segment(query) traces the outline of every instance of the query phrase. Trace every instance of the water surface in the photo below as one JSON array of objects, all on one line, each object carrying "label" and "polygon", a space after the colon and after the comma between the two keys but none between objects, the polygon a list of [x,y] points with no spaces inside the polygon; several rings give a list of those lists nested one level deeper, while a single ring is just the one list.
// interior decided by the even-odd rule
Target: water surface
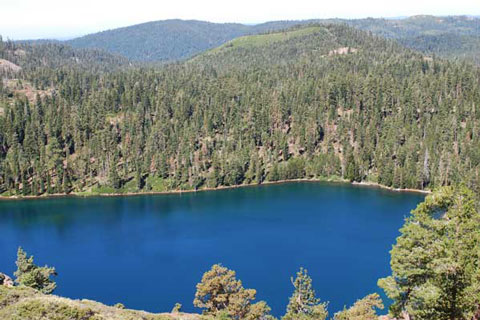
[{"label": "water surface", "polygon": [[56,294],[74,298],[88,298],[111,304],[122,302],[127,307],[156,312],[170,311],[176,302],[182,303],[184,311],[196,311],[192,304],[196,284],[212,264],[220,263],[236,271],[246,288],[257,288],[257,297],[268,302],[276,316],[282,315],[292,291],[290,277],[302,266],[308,269],[318,296],[323,300],[328,300],[330,315],[371,292],[380,292],[376,285],[377,279],[389,274],[389,251],[406,216],[425,197],[419,194],[390,192],[381,189],[341,184],[315,183],[289,183],[283,184],[184,194],[81,198],[70,197],[19,201],[0,201],[0,271],[13,275],[17,247],[22,246],[29,253],[34,255],[37,263],[55,266],[58,272]]}]

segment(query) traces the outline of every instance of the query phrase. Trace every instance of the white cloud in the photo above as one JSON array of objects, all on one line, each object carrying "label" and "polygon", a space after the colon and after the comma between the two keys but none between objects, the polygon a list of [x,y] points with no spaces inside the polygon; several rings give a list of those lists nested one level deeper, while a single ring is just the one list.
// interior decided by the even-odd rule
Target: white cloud
[{"label": "white cloud", "polygon": [[175,18],[205,20],[215,22],[231,22],[254,23],[275,20],[283,20],[338,17],[345,18],[380,17],[394,17],[420,14],[449,15],[465,14],[472,15],[480,15],[480,0],[474,0],[405,0],[401,1],[379,0],[297,0],[293,1],[275,0],[244,0],[240,1],[216,0],[81,0],[0,0],[0,34],[14,39],[35,38],[51,38],[72,36],[149,21]]}]

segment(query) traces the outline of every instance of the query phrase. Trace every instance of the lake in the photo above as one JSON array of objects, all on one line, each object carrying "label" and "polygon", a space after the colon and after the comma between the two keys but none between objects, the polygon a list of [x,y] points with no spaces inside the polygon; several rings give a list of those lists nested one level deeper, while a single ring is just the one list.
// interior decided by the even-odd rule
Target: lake
[{"label": "lake", "polygon": [[108,304],[122,303],[128,308],[142,309],[153,312],[169,312],[177,301],[183,304],[183,312],[197,311],[193,306],[195,286],[212,264],[220,263],[236,272],[246,288],[257,289],[257,299],[266,300],[277,317],[283,314],[293,289],[289,279],[302,266],[308,269],[318,296],[324,301],[329,301],[330,315],[369,293],[380,292],[376,285],[377,279],[389,274],[389,251],[405,218],[424,198],[423,194],[393,192],[377,188],[341,184],[301,182],[203,192],[165,195],[144,195],[124,197],[70,197],[17,201],[0,201],[0,271],[13,275],[17,249],[20,245],[30,254],[34,255],[37,264],[56,266],[58,273],[56,294],[74,298],[89,298]]}]

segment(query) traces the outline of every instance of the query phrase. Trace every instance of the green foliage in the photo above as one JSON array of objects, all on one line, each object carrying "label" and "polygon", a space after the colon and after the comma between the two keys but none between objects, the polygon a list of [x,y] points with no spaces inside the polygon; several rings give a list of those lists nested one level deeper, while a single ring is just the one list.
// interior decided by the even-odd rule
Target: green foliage
[{"label": "green foliage", "polygon": [[[2,43],[0,57],[10,59],[24,69],[19,73],[0,71],[5,84],[0,87],[0,193],[6,195],[39,195],[51,193],[74,193],[87,194],[187,190],[305,178],[371,181],[396,188],[430,189],[463,182],[475,191],[480,191],[480,142],[478,138],[480,94],[478,87],[480,69],[463,62],[428,59],[395,43],[343,25],[314,25],[244,38],[248,45],[239,45],[198,56],[189,62],[155,67],[128,67],[100,55],[78,53],[79,64],[67,64],[78,52],[70,48],[63,50],[60,44],[36,44]],[[282,24],[266,24],[261,32],[280,28]],[[97,66],[104,58],[107,71]]]},{"label": "green foliage", "polygon": [[325,32],[325,29],[318,26],[309,27],[296,29],[282,32],[277,32],[258,35],[253,35],[241,37],[235,39],[230,41],[225,44],[206,53],[207,54],[215,54],[222,51],[235,50],[242,48],[246,48],[246,49],[254,47],[268,46],[273,44],[277,42],[286,41],[293,38],[305,36],[311,34],[318,32]]},{"label": "green foliage", "polygon": [[92,194],[111,194],[118,193],[118,190],[113,188],[114,187],[102,186],[96,186],[92,188],[91,193]]},{"label": "green foliage", "polygon": [[18,305],[15,312],[10,319],[12,320],[35,319],[47,318],[43,316],[48,314],[48,319],[91,320],[100,320],[91,309],[83,309],[72,307],[65,303],[51,302],[53,303],[45,303],[41,301],[32,300]]},{"label": "green foliage", "polygon": [[[94,48],[88,49],[75,49],[70,46],[57,41],[40,41],[10,42],[12,41],[0,43],[0,58],[7,60],[21,67],[24,71],[38,70],[43,68],[68,69],[73,69],[87,71],[96,71],[103,72],[117,70],[128,67],[130,63],[127,58]],[[32,82],[44,90],[50,84],[39,77]],[[23,83],[20,80],[19,84]]]},{"label": "green foliage", "polygon": [[383,309],[384,307],[379,295],[375,293],[369,295],[362,299],[356,301],[354,305],[351,307],[335,314],[334,316],[334,320],[377,320],[378,316],[376,313],[376,309]]},{"label": "green foliage", "polygon": [[109,179],[109,185],[114,189],[120,189],[122,185],[122,182],[118,174],[114,164],[113,163],[110,170]]},{"label": "green foliage", "polygon": [[240,24],[220,24],[198,21],[167,20],[145,23],[128,27],[101,32],[85,36],[68,41],[73,47],[82,48],[101,48],[117,54],[120,54],[133,60],[144,61],[162,61],[175,60],[187,58],[197,53],[219,45],[231,39],[244,34],[250,28]]},{"label": "green foliage", "polygon": [[223,311],[218,312],[217,315],[213,318],[216,320],[231,320],[231,318],[228,313],[229,312]]},{"label": "green foliage", "polygon": [[251,303],[255,299],[256,291],[253,289],[244,289],[241,281],[236,279],[235,272],[217,264],[203,275],[201,282],[197,284],[197,290],[195,295],[194,304],[196,307],[203,308],[205,314],[216,316],[223,318],[227,315],[232,319],[242,319],[257,320],[270,319],[268,316],[270,309],[265,302]]},{"label": "green foliage", "polygon": [[401,234],[391,252],[391,260],[392,276],[379,280],[379,285],[394,302],[390,308],[390,312],[395,316],[406,314],[415,319],[471,319],[478,310],[479,302],[480,283],[478,262],[480,258],[478,247],[480,240],[480,217],[475,196],[471,191],[464,187],[444,187],[429,195],[412,213],[412,217],[408,218],[405,224],[401,229]]},{"label": "green foliage", "polygon": [[433,54],[449,58],[466,59],[480,63],[480,34],[479,19],[465,16],[450,16],[446,17],[424,16],[414,16],[404,19],[370,19],[344,20],[345,23],[360,29],[373,32],[375,34],[386,37],[396,39],[405,46],[431,55]]},{"label": "green foliage", "polygon": [[258,302],[250,305],[249,311],[246,315],[244,319],[247,320],[276,320],[276,318],[270,315],[271,309],[267,304],[265,301],[260,301]]},{"label": "green foliage", "polygon": [[38,290],[45,294],[49,294],[53,292],[56,287],[56,283],[49,278],[52,276],[57,276],[55,268],[46,266],[40,267],[34,264],[33,256],[28,257],[26,253],[20,246],[17,253],[17,259],[16,263],[17,267],[17,271],[13,274],[17,277],[16,278],[15,282],[21,285],[33,288]]},{"label": "green foliage", "polygon": [[320,303],[320,299],[316,298],[314,290],[312,286],[312,280],[308,275],[307,270],[301,268],[297,273],[295,280],[291,279],[293,285],[295,289],[293,294],[290,298],[286,313],[282,318],[282,320],[325,320],[328,316],[327,307],[327,303]]},{"label": "green foliage", "polygon": [[171,181],[163,179],[164,178],[153,176],[154,175],[150,176],[146,179],[146,185],[149,186],[149,191],[160,192],[168,191],[170,189]]},{"label": "green foliage", "polygon": [[[200,53],[206,50],[220,46],[221,50],[226,50],[274,43],[308,31],[300,29],[294,32],[279,32],[297,25],[308,25],[312,23],[323,23],[347,24],[359,29],[371,32],[380,36],[397,39],[406,46],[430,54],[436,54],[447,57],[472,59],[480,64],[480,32],[478,18],[459,16],[442,17],[424,16],[416,16],[405,19],[355,19],[351,20],[337,19],[290,21],[274,21],[257,25],[227,24],[220,24],[198,21],[169,20],[151,22],[97,33],[66,41],[76,48],[99,48],[139,61],[163,61],[182,60]],[[274,37],[268,37],[262,33],[275,32]],[[216,52],[218,48],[211,51]]]},{"label": "green foliage", "polygon": [[171,313],[176,313],[180,312],[181,308],[182,308],[182,304],[178,303],[176,303],[172,309]]}]

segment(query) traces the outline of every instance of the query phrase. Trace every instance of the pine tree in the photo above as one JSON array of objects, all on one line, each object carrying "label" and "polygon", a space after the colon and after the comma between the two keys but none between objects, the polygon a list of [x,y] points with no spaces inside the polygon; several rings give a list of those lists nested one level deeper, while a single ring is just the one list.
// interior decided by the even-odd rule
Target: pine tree
[{"label": "pine tree", "polygon": [[379,295],[375,293],[369,295],[362,299],[356,301],[353,306],[349,308],[335,314],[333,320],[376,320],[380,317],[376,314],[376,309],[383,309],[384,307]]},{"label": "pine tree", "polygon": [[114,188],[115,189],[120,189],[122,185],[122,182],[120,176],[119,176],[117,171],[116,162],[114,161],[112,161],[109,168],[109,175],[108,177],[110,186]]},{"label": "pine tree", "polygon": [[480,252],[477,247],[480,242],[480,216],[474,194],[465,187],[444,187],[429,195],[412,213],[412,217],[408,218],[405,224],[401,229],[401,234],[391,252],[391,262],[392,276],[379,280],[379,286],[384,289],[388,297],[394,301],[390,308],[390,313],[397,317],[407,315],[412,318],[421,320],[432,319],[471,319],[475,313],[479,311],[480,273],[480,268],[478,264],[480,260]]},{"label": "pine tree", "polygon": [[316,298],[311,279],[306,269],[301,268],[297,273],[295,280],[292,277],[291,281],[295,289],[293,294],[290,298],[286,313],[282,318],[282,320],[325,320],[328,316],[327,307],[327,303],[321,303],[320,299]]},{"label": "pine tree", "polygon": [[56,283],[49,278],[52,276],[56,276],[57,274],[55,268],[46,266],[40,267],[34,264],[33,256],[28,257],[26,253],[20,246],[17,253],[17,259],[16,263],[17,267],[17,270],[14,274],[16,277],[15,283],[36,289],[46,294],[50,294],[54,291],[56,287]]},{"label": "pine tree", "polygon": [[241,281],[236,279],[235,272],[217,264],[203,275],[202,280],[197,286],[197,290],[195,295],[194,306],[205,309],[204,313],[209,315],[218,316],[223,313],[227,314],[232,319],[238,320],[243,319],[253,320],[272,319],[268,315],[270,309],[265,302],[259,302],[255,304],[250,303],[255,299],[256,294],[256,290],[252,289],[244,289]]}]

